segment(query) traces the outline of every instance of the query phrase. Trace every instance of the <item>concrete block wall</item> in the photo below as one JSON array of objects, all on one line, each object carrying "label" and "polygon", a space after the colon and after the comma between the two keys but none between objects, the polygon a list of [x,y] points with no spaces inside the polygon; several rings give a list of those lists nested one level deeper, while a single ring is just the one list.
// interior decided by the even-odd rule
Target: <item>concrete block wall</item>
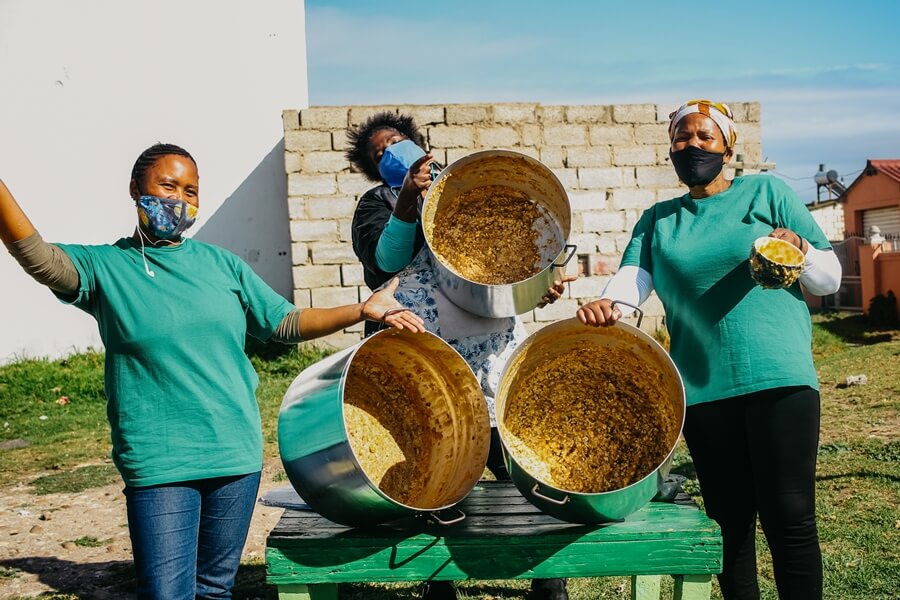
[{"label": "concrete block wall", "polygon": [[[344,156],[347,126],[356,125],[378,111],[396,111],[413,116],[437,160],[446,165],[477,150],[508,149],[532,156],[551,168],[567,190],[574,215],[570,242],[579,246],[570,268],[582,275],[556,303],[523,316],[530,331],[559,319],[572,317],[580,304],[597,297],[618,264],[633,227],[643,210],[654,203],[685,193],[668,161],[667,115],[678,106],[654,104],[607,105],[543,105],[535,103],[360,106],[322,106],[284,111],[285,153],[293,264],[294,302],[298,307],[325,306],[359,301],[370,293],[362,278],[362,270],[352,250],[350,226],[356,201],[373,184],[351,169]],[[760,104],[731,102],[740,133],[736,150],[747,164],[760,162]],[[665,326],[662,306],[654,296],[645,306],[644,329],[651,332]],[[361,339],[361,325],[323,340],[341,348]]]},{"label": "concrete block wall", "polygon": [[843,240],[845,236],[844,215],[844,205],[836,200],[832,200],[810,206],[809,208],[811,215],[820,227],[829,241],[839,241]]}]

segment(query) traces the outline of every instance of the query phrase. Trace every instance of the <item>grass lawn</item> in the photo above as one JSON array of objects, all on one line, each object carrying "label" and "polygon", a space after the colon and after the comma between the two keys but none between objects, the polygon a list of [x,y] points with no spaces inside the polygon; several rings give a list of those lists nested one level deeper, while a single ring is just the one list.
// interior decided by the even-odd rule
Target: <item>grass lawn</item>
[{"label": "grass lawn", "polygon": [[[900,350],[900,330],[870,330],[860,314],[815,315],[813,345],[822,391],[822,422],[818,469],[818,514],[825,566],[825,597],[831,599],[896,598],[900,587]],[[103,354],[85,353],[58,360],[23,360],[0,368],[0,445],[13,447],[0,450],[0,486],[29,483],[36,494],[78,490],[115,481],[118,477],[109,461],[109,428],[106,421],[103,388]],[[262,413],[266,456],[277,456],[276,433],[277,414],[283,392],[299,371],[323,355],[314,349],[275,354],[265,347],[255,351],[251,357],[260,376],[258,398]],[[625,578],[572,580],[569,588],[573,600],[627,598],[628,583]],[[521,596],[528,582],[499,581],[460,583],[460,597],[483,599]],[[418,597],[418,587],[409,585],[383,586],[342,586],[341,598],[408,599]],[[274,598],[273,590],[264,585],[264,565],[253,563],[242,566],[235,598]],[[765,541],[760,531],[758,547],[763,598],[777,598]],[[676,471],[689,476],[693,473],[690,457],[682,445],[676,455]],[[866,385],[846,385],[847,376],[867,375]],[[702,502],[696,480],[689,479],[685,488]],[[0,577],[16,577],[15,573],[0,568]],[[74,596],[60,595],[41,597],[74,600]]]}]

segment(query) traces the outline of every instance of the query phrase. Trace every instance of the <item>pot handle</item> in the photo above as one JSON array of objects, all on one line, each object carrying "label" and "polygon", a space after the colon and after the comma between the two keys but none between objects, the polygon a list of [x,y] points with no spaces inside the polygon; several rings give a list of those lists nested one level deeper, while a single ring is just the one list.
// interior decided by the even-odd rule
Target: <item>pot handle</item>
[{"label": "pot handle", "polygon": [[436,180],[438,176],[443,169],[436,161],[432,160],[430,164],[430,173],[432,181]]},{"label": "pot handle", "polygon": [[577,250],[577,245],[571,244],[566,244],[564,247],[564,251],[569,249],[569,253],[565,260],[560,264],[555,263],[551,264],[551,267],[558,268],[565,267],[569,262],[575,254]]},{"label": "pot handle", "polygon": [[539,492],[539,484],[536,482],[531,491],[532,495],[536,496],[538,498],[560,506],[564,505],[569,502],[570,496],[566,495],[562,500],[557,500],[544,495]]},{"label": "pot handle", "polygon": [[637,311],[638,315],[637,327],[640,328],[644,314],[642,310],[639,307],[620,300],[616,300],[611,303],[611,308],[614,308],[616,304],[621,304]]},{"label": "pot handle", "polygon": [[429,517],[433,520],[440,525],[445,526],[451,525],[460,522],[466,518],[466,514],[456,507],[452,507],[459,513],[459,516],[453,518],[448,520],[443,520],[438,516],[437,512],[433,512],[429,513]]}]

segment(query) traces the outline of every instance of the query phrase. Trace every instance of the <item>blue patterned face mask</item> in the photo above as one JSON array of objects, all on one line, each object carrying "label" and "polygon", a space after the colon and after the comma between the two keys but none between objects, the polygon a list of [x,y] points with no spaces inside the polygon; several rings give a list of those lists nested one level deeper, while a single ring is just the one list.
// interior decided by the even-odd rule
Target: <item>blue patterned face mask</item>
[{"label": "blue patterned face mask", "polygon": [[137,201],[138,214],[140,222],[147,232],[159,239],[170,240],[178,237],[185,231],[194,224],[198,210],[195,206],[181,200],[155,197],[156,196],[141,196]]},{"label": "blue patterned face mask", "polygon": [[427,153],[412,141],[407,139],[388,146],[384,151],[379,164],[379,172],[386,183],[391,187],[400,187],[411,165]]}]

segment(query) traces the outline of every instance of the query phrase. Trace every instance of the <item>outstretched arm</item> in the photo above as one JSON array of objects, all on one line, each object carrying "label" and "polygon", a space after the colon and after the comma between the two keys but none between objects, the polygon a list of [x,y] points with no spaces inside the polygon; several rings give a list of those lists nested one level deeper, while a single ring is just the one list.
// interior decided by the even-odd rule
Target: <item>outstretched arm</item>
[{"label": "outstretched arm", "polygon": [[0,238],[6,245],[27,238],[37,231],[2,180],[0,180]]}]

